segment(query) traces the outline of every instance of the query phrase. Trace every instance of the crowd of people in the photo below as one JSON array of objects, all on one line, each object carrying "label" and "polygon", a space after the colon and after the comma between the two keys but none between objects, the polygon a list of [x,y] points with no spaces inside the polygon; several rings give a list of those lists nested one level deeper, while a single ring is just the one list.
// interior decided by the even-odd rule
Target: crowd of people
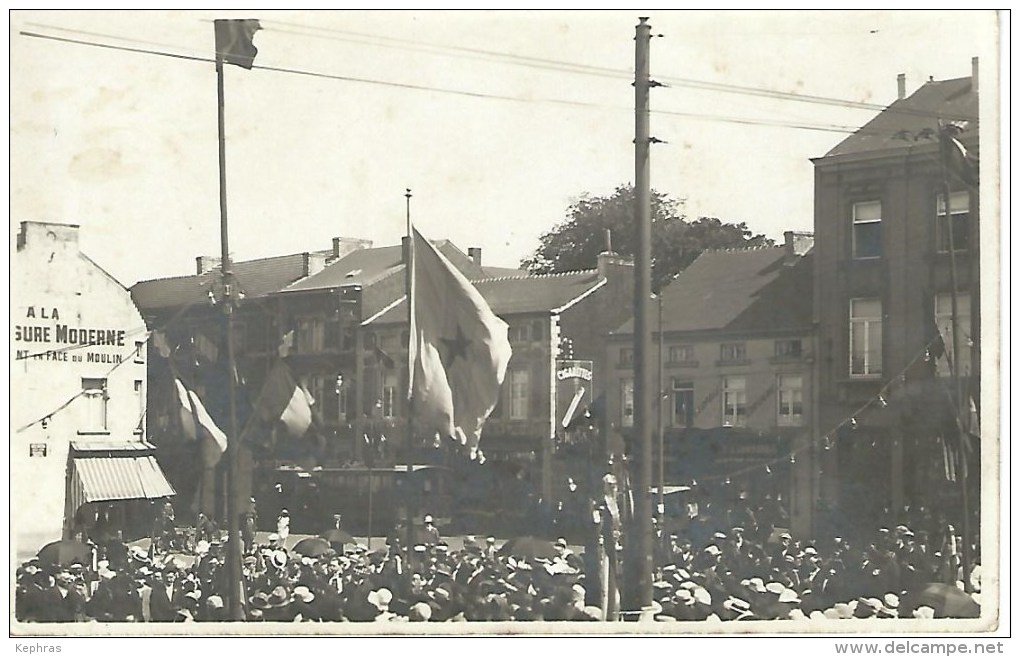
[{"label": "crowd of people", "polygon": [[[395,541],[375,552],[353,544],[338,544],[309,555],[277,534],[245,545],[242,570],[245,597],[243,613],[246,621],[295,622],[587,621],[616,620],[613,603],[606,604],[599,560],[575,553],[562,538],[553,543],[554,551],[541,556],[516,554],[514,549],[500,549],[495,538],[464,540],[463,548],[452,549],[434,528],[408,550]],[[872,535],[834,536],[824,542],[798,542],[790,534],[735,526],[717,530],[698,544],[683,535],[658,532],[652,607],[641,618],[662,621],[706,621],[939,617],[947,613],[923,596],[924,588],[935,581],[961,586],[958,552],[933,549],[930,533],[900,525],[881,528]],[[22,621],[59,622],[214,622],[228,620],[226,545],[218,535],[198,541],[190,555],[119,544],[101,547],[94,563],[53,566],[34,559],[17,568],[16,618]],[[286,519],[278,527],[287,532]]]}]

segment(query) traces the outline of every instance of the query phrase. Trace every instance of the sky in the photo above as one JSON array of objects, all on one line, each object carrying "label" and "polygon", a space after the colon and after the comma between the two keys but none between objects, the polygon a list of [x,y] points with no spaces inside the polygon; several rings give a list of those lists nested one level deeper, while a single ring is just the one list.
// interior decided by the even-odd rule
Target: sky
[{"label": "sky", "polygon": [[[412,188],[411,216],[419,230],[431,239],[449,238],[462,248],[481,247],[486,265],[515,266],[538,247],[540,236],[562,221],[572,200],[582,194],[605,195],[634,180],[634,39],[637,11],[168,11],[14,11],[10,19],[11,237],[22,220],[79,224],[82,250],[121,282],[195,273],[195,256],[220,253],[216,78],[213,63],[26,36],[22,32],[190,57],[212,58],[214,18],[258,18],[256,65],[292,72],[225,67],[226,158],[230,251],[239,260],[330,248],[332,236],[368,238],[378,245],[397,244],[405,231],[405,188]],[[970,76],[972,56],[980,56],[982,92],[993,87],[998,70],[997,15],[990,11],[646,11],[653,32],[650,75],[666,85],[651,91],[651,135],[666,142],[652,147],[651,186],[685,202],[686,214],[739,222],[778,240],[784,231],[813,229],[813,158],[823,155],[878,111],[855,103],[883,106],[896,100],[897,74],[905,73],[908,95],[927,80]],[[805,103],[804,96],[832,99]]]}]

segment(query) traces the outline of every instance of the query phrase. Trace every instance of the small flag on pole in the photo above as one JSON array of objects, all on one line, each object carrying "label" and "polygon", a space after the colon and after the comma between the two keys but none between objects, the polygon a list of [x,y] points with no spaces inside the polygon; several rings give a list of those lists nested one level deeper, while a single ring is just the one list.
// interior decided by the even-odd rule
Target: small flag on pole
[{"label": "small flag on pole", "polygon": [[219,19],[214,21],[216,52],[217,59],[250,70],[253,65],[253,61],[258,52],[253,43],[253,34],[261,28],[259,21],[254,19]]},{"label": "small flag on pole", "polygon": [[187,437],[191,440],[200,440],[204,463],[206,467],[215,467],[227,447],[227,436],[214,422],[196,393],[187,389],[179,379],[174,379],[180,405],[180,413],[182,429]]},{"label": "small flag on pole", "polygon": [[313,422],[312,405],[314,401],[310,394],[296,381],[287,365],[282,360],[277,362],[268,375],[255,405],[256,411],[261,419],[268,423],[281,422],[292,437],[300,437],[304,435]]},{"label": "small flag on pole", "polygon": [[456,438],[468,446],[473,457],[477,456],[482,427],[495,406],[511,355],[507,324],[495,315],[477,289],[430,243],[416,229],[412,229],[411,318],[409,353],[409,392],[424,430],[435,430],[444,436]]}]

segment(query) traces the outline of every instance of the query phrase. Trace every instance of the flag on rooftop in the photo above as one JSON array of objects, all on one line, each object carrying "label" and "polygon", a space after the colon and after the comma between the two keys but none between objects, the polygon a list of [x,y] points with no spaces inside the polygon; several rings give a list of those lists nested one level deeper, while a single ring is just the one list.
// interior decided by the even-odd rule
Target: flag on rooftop
[{"label": "flag on rooftop", "polygon": [[493,313],[483,297],[459,270],[415,229],[412,230],[411,323],[409,353],[410,374],[409,391],[420,427],[457,439],[468,446],[473,457],[477,454],[483,425],[498,401],[499,393],[511,355],[507,324]]}]

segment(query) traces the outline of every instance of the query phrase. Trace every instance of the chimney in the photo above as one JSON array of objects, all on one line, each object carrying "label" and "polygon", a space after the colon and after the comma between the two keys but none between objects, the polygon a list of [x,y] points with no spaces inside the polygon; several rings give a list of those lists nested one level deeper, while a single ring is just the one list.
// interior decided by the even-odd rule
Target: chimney
[{"label": "chimney", "polygon": [[217,268],[221,265],[222,261],[221,257],[205,255],[207,256],[200,256],[196,257],[196,273],[200,275]]},{"label": "chimney", "polygon": [[329,259],[333,261],[337,260],[351,253],[351,252],[365,248],[372,248],[373,241],[356,238],[334,237],[332,240],[332,253]]},{"label": "chimney", "polygon": [[66,224],[30,221],[21,221],[17,240],[17,250],[21,251],[31,243],[40,245],[45,249],[47,244],[51,246],[64,245],[69,245],[72,250],[77,251],[79,239],[79,226],[74,224]]},{"label": "chimney", "polygon": [[972,79],[971,84],[973,92],[977,95],[979,88],[979,57],[972,57]]},{"label": "chimney", "polygon": [[606,228],[604,233],[605,237],[605,253],[613,253],[612,242],[612,232],[610,228]]},{"label": "chimney", "polygon": [[326,264],[326,255],[320,252],[316,253],[302,252],[303,262],[303,274],[305,277],[313,275],[323,270]]},{"label": "chimney", "polygon": [[792,259],[806,254],[813,248],[813,233],[808,232],[784,231],[785,249],[785,254],[788,259]]},{"label": "chimney", "polygon": [[482,266],[482,247],[468,247],[468,255],[475,264],[480,267]]},{"label": "chimney", "polygon": [[900,100],[904,99],[906,95],[906,77],[904,73],[899,73],[897,76],[897,99]]}]

